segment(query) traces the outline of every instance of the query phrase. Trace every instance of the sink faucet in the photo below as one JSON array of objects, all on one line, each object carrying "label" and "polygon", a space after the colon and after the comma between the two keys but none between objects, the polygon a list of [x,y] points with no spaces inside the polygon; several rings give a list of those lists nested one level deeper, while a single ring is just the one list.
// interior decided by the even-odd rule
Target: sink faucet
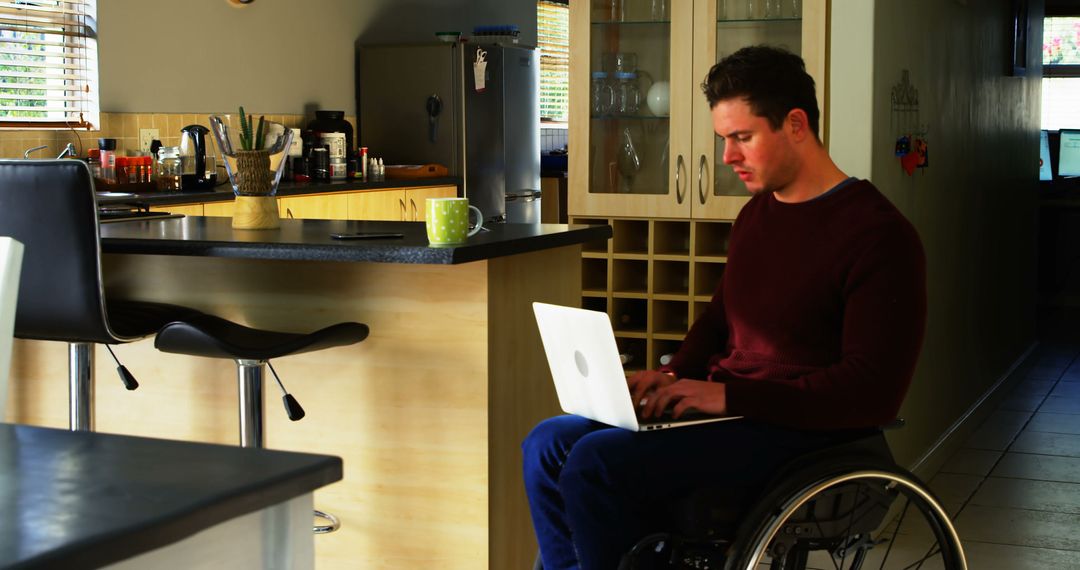
[{"label": "sink faucet", "polygon": [[72,156],[72,157],[76,156],[76,152],[73,143],[69,142],[61,152],[56,158],[59,159],[63,158],[67,156]]},{"label": "sink faucet", "polygon": [[48,145],[40,145],[42,146],[38,146],[30,148],[25,151],[24,152],[24,159],[26,159],[30,158],[29,154],[35,151],[43,149],[48,148]]}]

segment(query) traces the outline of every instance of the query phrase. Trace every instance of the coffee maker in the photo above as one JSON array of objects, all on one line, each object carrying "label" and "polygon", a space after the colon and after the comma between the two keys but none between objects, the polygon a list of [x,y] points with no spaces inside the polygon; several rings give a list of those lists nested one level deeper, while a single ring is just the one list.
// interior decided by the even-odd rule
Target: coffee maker
[{"label": "coffee maker", "polygon": [[213,155],[207,155],[207,136],[210,130],[202,125],[194,124],[181,129],[180,153],[182,174],[181,179],[181,191],[205,191],[212,190],[217,183],[216,161]]}]

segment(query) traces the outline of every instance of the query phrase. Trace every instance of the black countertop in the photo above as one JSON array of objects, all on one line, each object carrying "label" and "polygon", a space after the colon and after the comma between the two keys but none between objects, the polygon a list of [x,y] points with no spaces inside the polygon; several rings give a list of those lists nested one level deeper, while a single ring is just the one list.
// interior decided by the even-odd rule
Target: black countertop
[{"label": "black countertop", "polygon": [[[405,180],[399,179],[374,182],[350,181],[298,183],[281,182],[277,196],[294,196],[345,191],[370,191],[423,186],[460,185],[460,177],[442,177],[440,178],[410,179]],[[100,206],[127,204],[153,206],[228,201],[234,200],[234,195],[227,181],[224,185],[219,185],[215,191],[188,192],[156,192],[140,193],[133,196],[116,196],[102,193],[96,198]]]},{"label": "black countertop", "polygon": [[[462,245],[429,247],[424,222],[300,220],[289,219],[281,220],[281,228],[273,230],[233,230],[231,218],[190,216],[181,218],[132,221],[101,225],[102,249],[103,253],[148,254],[290,260],[400,263],[415,264],[456,264],[609,239],[612,235],[612,227],[605,225],[593,226],[552,224],[491,224],[490,230],[482,231]],[[337,240],[330,238],[330,233],[354,233],[358,232],[401,233],[405,237],[396,239]]]},{"label": "black countertop", "polygon": [[51,429],[0,423],[0,568],[96,568],[171,544],[216,524],[301,496],[342,478],[342,461],[337,457]]}]

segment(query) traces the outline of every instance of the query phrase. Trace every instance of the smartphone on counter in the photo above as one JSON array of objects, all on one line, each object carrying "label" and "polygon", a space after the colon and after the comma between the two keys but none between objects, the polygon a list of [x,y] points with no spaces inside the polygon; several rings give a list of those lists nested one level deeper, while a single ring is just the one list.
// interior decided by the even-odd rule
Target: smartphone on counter
[{"label": "smartphone on counter", "polygon": [[405,234],[399,233],[373,232],[358,232],[356,233],[334,233],[330,234],[330,238],[341,240],[377,239],[388,239],[403,238]]}]

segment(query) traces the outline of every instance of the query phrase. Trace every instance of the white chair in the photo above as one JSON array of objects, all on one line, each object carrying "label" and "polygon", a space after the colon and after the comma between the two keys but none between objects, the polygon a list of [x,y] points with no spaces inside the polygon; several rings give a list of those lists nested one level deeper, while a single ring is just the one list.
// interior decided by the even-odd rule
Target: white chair
[{"label": "white chair", "polygon": [[24,247],[22,243],[10,237],[0,237],[0,421],[4,421],[5,417],[13,337],[14,321]]}]

